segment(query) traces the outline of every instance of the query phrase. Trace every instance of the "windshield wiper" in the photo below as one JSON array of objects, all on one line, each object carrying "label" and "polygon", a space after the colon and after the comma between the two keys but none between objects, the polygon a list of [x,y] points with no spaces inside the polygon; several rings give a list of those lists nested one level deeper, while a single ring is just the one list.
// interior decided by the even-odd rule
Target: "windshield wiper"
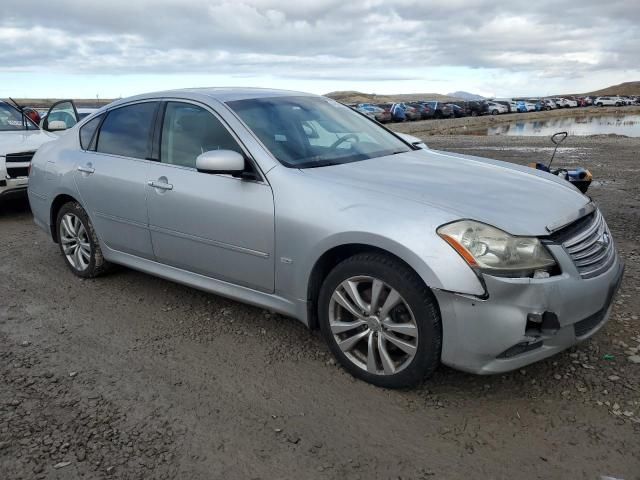
[{"label": "windshield wiper", "polygon": [[337,165],[343,162],[338,162],[331,160],[322,160],[320,161],[316,161],[307,163],[297,167],[302,169],[309,168],[315,168],[329,166]]}]

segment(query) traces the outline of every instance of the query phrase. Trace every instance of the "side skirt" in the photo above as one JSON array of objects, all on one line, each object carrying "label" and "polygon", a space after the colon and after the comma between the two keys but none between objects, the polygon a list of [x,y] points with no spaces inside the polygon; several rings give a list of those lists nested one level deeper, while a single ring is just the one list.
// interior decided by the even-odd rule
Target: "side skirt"
[{"label": "side skirt", "polygon": [[168,280],[245,303],[270,310],[299,320],[308,326],[308,321],[305,301],[292,301],[278,295],[262,292],[170,266],[111,249],[100,242],[104,256],[109,261]]}]

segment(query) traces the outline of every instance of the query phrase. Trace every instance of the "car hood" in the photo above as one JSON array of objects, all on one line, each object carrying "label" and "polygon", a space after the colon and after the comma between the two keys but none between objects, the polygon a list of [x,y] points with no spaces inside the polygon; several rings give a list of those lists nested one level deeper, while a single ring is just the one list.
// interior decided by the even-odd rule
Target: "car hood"
[{"label": "car hood", "polygon": [[547,226],[562,224],[581,216],[580,211],[591,201],[568,182],[553,175],[530,168],[495,160],[431,150],[419,150],[400,154],[333,166],[305,169],[304,172],[332,183],[363,189],[379,195],[394,196],[412,200],[450,213],[452,220],[465,218],[487,223],[515,235],[548,235]]},{"label": "car hood", "polygon": [[5,155],[9,153],[17,153],[37,150],[41,145],[49,141],[55,140],[59,137],[53,134],[40,130],[31,130],[27,131],[4,131],[0,132],[0,155]]}]

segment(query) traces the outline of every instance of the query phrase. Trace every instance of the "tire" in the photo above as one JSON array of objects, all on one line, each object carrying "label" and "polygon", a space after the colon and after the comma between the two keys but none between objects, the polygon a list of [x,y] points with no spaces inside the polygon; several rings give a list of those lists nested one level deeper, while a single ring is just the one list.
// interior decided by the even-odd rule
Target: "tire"
[{"label": "tire", "polygon": [[[377,386],[388,388],[400,388],[414,386],[430,376],[440,363],[442,336],[441,319],[435,298],[416,273],[389,255],[373,252],[354,255],[338,264],[324,280],[319,294],[318,311],[321,332],[333,354],[346,371],[355,377]],[[371,304],[375,281],[379,284],[379,300],[371,316]],[[358,313],[359,317],[350,312],[358,304],[353,295],[354,289],[363,309]],[[394,298],[399,302],[389,309],[387,301]],[[351,307],[350,311],[342,306],[345,299]],[[374,354],[369,354],[371,346]],[[382,314],[385,318],[378,318]]]},{"label": "tire", "polygon": [[68,202],[62,206],[58,213],[56,223],[58,235],[58,243],[65,262],[71,271],[76,275],[82,278],[95,278],[110,269],[110,264],[104,259],[96,233],[87,214],[80,204],[76,202]]},{"label": "tire", "polygon": [[603,106],[603,103],[600,102],[596,104],[596,106],[601,107]]},{"label": "tire", "polygon": [[494,109],[494,110],[491,111],[492,116],[493,115],[497,115],[498,113],[498,111]]}]

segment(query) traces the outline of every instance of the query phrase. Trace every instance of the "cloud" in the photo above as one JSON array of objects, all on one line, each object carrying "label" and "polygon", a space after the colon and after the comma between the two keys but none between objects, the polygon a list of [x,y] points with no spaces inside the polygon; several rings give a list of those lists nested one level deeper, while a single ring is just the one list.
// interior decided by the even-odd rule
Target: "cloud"
[{"label": "cloud", "polygon": [[571,78],[609,70],[637,69],[637,48],[640,43],[640,10],[636,0],[614,1],[569,0],[565,2],[510,0],[364,0],[360,1],[326,0],[305,1],[269,0],[207,1],[155,0],[98,2],[67,0],[51,2],[24,0],[0,5],[0,72],[42,72],[132,74],[210,73],[244,76],[257,75],[304,79],[401,80],[419,78],[435,68],[445,66],[518,72],[528,71],[538,78]]}]

